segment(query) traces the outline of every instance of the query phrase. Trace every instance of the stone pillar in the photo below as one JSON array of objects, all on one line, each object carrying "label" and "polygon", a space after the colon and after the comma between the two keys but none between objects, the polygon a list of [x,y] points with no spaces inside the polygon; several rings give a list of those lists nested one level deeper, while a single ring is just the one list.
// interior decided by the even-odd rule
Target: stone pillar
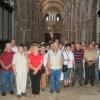
[{"label": "stone pillar", "polygon": [[2,8],[0,6],[0,40],[2,40]]},{"label": "stone pillar", "polygon": [[[96,39],[97,43],[99,43],[100,45],[100,16],[99,18],[97,14],[97,32]],[[97,12],[99,10],[100,2],[100,0],[97,0]]]}]

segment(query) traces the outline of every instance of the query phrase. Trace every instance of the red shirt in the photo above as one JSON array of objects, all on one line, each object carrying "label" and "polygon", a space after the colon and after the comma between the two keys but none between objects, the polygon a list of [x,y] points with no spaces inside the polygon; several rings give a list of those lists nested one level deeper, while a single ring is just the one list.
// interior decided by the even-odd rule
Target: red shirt
[{"label": "red shirt", "polygon": [[[5,52],[1,53],[0,58],[0,59],[6,67],[10,64],[12,63],[12,59],[13,59],[14,52],[10,51],[12,52]],[[13,71],[13,68],[11,67],[7,70],[9,71]],[[6,71],[6,69],[2,67],[1,70],[2,71]]]},{"label": "red shirt", "polygon": [[43,55],[40,53],[37,55],[36,56],[32,53],[31,52],[28,56],[29,61],[30,59],[30,65],[31,63],[32,67],[37,69],[41,62],[43,58]]}]

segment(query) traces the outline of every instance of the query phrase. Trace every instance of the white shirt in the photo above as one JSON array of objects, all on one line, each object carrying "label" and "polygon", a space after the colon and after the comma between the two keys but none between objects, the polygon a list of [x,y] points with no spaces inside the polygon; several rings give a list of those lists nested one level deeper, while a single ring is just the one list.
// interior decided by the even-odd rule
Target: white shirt
[{"label": "white shirt", "polygon": [[62,65],[62,54],[61,50],[59,50],[55,53],[53,50],[49,50],[48,52],[48,56],[50,64],[50,69],[57,70],[57,69],[61,69]]},{"label": "white shirt", "polygon": [[68,68],[72,68],[73,66],[74,56],[73,52],[69,51],[71,52],[64,51],[63,54],[64,61],[64,65],[68,65]]},{"label": "white shirt", "polygon": [[25,55],[24,56],[24,52],[23,54],[17,53],[16,53],[13,58],[12,62],[15,66],[16,72],[28,72],[27,61],[27,59]]},{"label": "white shirt", "polygon": [[15,47],[12,47],[12,51],[16,53],[18,53],[18,49],[16,45]]}]

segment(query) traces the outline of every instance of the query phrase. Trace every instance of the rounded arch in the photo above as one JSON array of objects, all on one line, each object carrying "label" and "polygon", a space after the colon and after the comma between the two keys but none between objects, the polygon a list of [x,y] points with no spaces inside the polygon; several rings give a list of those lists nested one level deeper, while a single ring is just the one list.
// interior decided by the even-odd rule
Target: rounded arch
[{"label": "rounded arch", "polygon": [[55,3],[50,3],[52,4],[48,4],[44,6],[43,11],[48,11],[48,9],[50,9],[54,8],[60,11],[64,10],[63,9],[60,5]]},{"label": "rounded arch", "polygon": [[61,1],[63,0],[45,0],[43,4],[43,7],[48,4],[54,3],[58,4],[63,7],[64,6],[64,2]]},{"label": "rounded arch", "polygon": [[52,11],[60,12],[64,10],[64,2],[61,0],[45,0],[42,5],[43,9],[42,9],[44,13],[48,12],[49,11],[53,12]]}]

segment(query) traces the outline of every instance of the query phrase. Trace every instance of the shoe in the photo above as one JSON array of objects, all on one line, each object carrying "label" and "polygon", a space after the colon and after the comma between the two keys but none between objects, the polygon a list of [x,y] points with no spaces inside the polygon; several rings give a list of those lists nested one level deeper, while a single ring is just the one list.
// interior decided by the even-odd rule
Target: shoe
[{"label": "shoe", "polygon": [[3,91],[2,96],[6,96],[6,93],[4,92]]},{"label": "shoe", "polygon": [[21,93],[22,96],[26,96],[26,93]]},{"label": "shoe", "polygon": [[69,84],[65,85],[68,87],[71,85]]},{"label": "shoe", "polygon": [[53,94],[55,92],[52,90],[50,90],[50,93]]},{"label": "shoe", "polygon": [[60,93],[60,90],[56,90],[56,93]]},{"label": "shoe", "polygon": [[31,93],[36,97],[40,96],[39,95],[39,93]]},{"label": "shoe", "polygon": [[10,91],[10,94],[13,95],[15,93],[12,91]]},{"label": "shoe", "polygon": [[85,82],[84,85],[88,85],[88,82]]},{"label": "shoe", "polygon": [[68,85],[64,85],[64,88],[68,87],[66,86]]},{"label": "shoe", "polygon": [[35,94],[36,97],[39,97],[39,94]]},{"label": "shoe", "polygon": [[74,86],[75,84],[73,81],[71,85]]},{"label": "shoe", "polygon": [[17,95],[18,98],[22,97],[20,96],[22,95]]},{"label": "shoe", "polygon": [[91,86],[94,86],[94,83],[91,83]]},{"label": "shoe", "polygon": [[39,94],[40,93],[36,93],[32,92],[32,93],[34,96],[38,96]]},{"label": "shoe", "polygon": [[83,86],[83,84],[81,83],[78,84],[81,86]]}]

